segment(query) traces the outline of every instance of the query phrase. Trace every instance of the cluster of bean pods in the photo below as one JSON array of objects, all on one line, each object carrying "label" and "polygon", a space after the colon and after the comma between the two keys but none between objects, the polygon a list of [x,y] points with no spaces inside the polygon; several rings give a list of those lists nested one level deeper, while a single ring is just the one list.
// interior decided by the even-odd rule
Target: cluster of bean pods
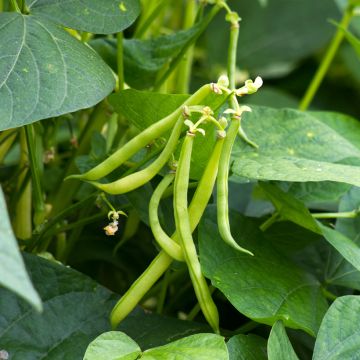
[{"label": "cluster of bean pods", "polygon": [[[204,316],[215,332],[219,333],[219,315],[206,281],[203,275],[192,235],[202,216],[211,197],[217,179],[217,200],[218,226],[221,237],[229,245],[238,250],[252,255],[251,252],[239,246],[231,235],[228,213],[228,175],[231,152],[235,139],[241,128],[240,124],[242,112],[250,109],[239,106],[236,96],[255,92],[261,85],[258,79],[253,82],[249,79],[243,88],[234,91],[229,89],[227,77],[223,75],[216,84],[208,84],[202,87],[170,115],[153,124],[135,137],[100,164],[84,174],[70,176],[89,182],[104,192],[115,195],[127,193],[147,183],[165,167],[173,157],[177,147],[181,142],[181,149],[178,162],[171,161],[170,172],[163,177],[153,193],[149,206],[149,221],[155,239],[162,250],[146,270],[117,303],[111,315],[111,320],[113,327],[117,326],[139,302],[144,295],[161,276],[174,260],[186,262],[197,299]],[[190,168],[194,138],[199,134],[205,135],[205,131],[200,126],[205,123],[212,123],[216,128],[217,139],[190,204],[188,204],[188,192]],[[143,169],[110,183],[101,183],[96,181],[112,172],[152,141],[170,131],[171,133],[163,150],[153,162]],[[162,228],[158,215],[158,209],[164,192],[173,185],[173,203],[176,232],[170,237]],[[231,124],[227,127],[226,117],[216,119],[211,108],[201,105],[205,98],[212,92],[219,94],[226,94],[231,106],[225,113],[231,114]],[[183,140],[182,135],[185,127],[187,127]],[[194,124],[191,120],[195,116],[197,120]]]}]

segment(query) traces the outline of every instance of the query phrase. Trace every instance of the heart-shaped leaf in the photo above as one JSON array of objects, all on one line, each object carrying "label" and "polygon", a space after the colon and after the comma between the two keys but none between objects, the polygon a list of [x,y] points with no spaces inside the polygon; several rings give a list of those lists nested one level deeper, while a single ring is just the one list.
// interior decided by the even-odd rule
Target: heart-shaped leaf
[{"label": "heart-shaped leaf", "polygon": [[25,0],[31,14],[43,16],[57,23],[65,26],[71,28],[98,34],[109,34],[119,32],[130,26],[136,19],[140,12],[140,4],[139,0],[91,0],[73,1],[33,0]]},{"label": "heart-shaped leaf", "polygon": [[267,360],[266,340],[258,336],[252,334],[246,335],[241,334],[231,337],[227,344],[229,355],[230,360]]},{"label": "heart-shaped leaf", "polygon": [[56,116],[92,106],[104,98],[114,88],[115,80],[111,70],[94,51],[70,35],[66,31],[46,20],[31,16],[26,16],[16,13],[0,13],[0,97],[1,101],[0,114],[0,130],[21,126],[42,119]]}]

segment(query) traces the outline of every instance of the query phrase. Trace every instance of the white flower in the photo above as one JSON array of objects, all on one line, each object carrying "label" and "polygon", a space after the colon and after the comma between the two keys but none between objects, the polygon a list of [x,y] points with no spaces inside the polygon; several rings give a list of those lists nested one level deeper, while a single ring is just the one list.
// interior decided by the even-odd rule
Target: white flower
[{"label": "white flower", "polygon": [[255,79],[254,83],[251,79],[245,81],[245,85],[242,87],[236,90],[235,92],[237,96],[243,96],[243,95],[256,93],[259,88],[263,85],[263,81],[261,77],[259,76]]}]

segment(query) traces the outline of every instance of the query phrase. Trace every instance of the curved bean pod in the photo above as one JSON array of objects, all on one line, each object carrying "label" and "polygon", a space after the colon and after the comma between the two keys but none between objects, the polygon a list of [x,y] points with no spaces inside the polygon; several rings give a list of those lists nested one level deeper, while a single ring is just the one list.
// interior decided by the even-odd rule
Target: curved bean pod
[{"label": "curved bean pod", "polygon": [[231,233],[229,220],[228,205],[228,175],[232,148],[236,138],[240,124],[240,119],[237,117],[233,117],[231,121],[224,144],[221,155],[219,166],[219,170],[217,182],[217,219],[219,232],[222,238],[227,244],[235,249],[248,254],[253,255],[253,253],[237,244]]},{"label": "curved bean pod", "polygon": [[117,168],[130,158],[137,152],[149,144],[150,142],[159,137],[172,128],[179,117],[182,114],[183,106],[187,106],[196,105],[202,102],[205,97],[211,92],[211,85],[208,84],[203,86],[183,103],[183,105],[164,118],[153,124],[136,136],[98,165],[84,174],[80,174],[68,176],[66,179],[76,179],[92,181],[97,180],[107,175]]},{"label": "curved bean pod", "polygon": [[175,178],[174,193],[174,207],[176,227],[179,233],[180,243],[183,250],[185,260],[187,264],[195,292],[197,298],[201,309],[206,319],[216,333],[219,333],[219,315],[215,304],[212,299],[211,294],[206,281],[202,273],[200,264],[192,236],[192,232],[189,219],[189,214],[188,210],[187,197],[191,157],[194,138],[194,134],[188,132],[181,149],[180,157]]},{"label": "curved bean pod", "polygon": [[95,186],[99,189],[110,194],[121,194],[129,192],[143,185],[152,179],[162,168],[166,164],[169,159],[171,155],[175,150],[182,130],[183,124],[183,116],[180,116],[177,121],[174,127],[166,145],[161,153],[155,161],[145,168],[111,183],[104,184],[96,182],[88,182]]},{"label": "curved bean pod", "polygon": [[149,221],[151,229],[155,239],[162,249],[169,255],[173,258],[179,261],[184,261],[183,251],[177,242],[175,242],[172,238],[168,236],[162,228],[158,216],[158,210],[160,201],[164,192],[173,181],[176,173],[170,173],[165,176],[154,191],[149,204]]},{"label": "curved bean pod", "polygon": [[[131,312],[144,296],[166,271],[172,263],[173,258],[167,254],[163,249],[140,276],[131,286],[118,302],[113,309],[110,318],[113,329]],[[204,212],[211,196],[215,182],[218,169],[218,164],[222,147],[224,142],[224,138],[218,138],[213,151],[198,185],[195,193],[189,206],[189,216],[191,231],[194,231],[198,224],[202,215]],[[176,231],[172,236],[173,241],[177,241],[179,237]]]}]

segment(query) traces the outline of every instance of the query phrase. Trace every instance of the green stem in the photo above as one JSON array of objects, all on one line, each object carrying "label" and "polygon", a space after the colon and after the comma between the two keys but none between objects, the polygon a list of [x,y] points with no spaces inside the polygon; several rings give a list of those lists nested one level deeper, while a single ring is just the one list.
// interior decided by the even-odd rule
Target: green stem
[{"label": "green stem", "polygon": [[336,300],[337,298],[337,296],[326,289],[327,288],[322,287],[321,290],[324,296],[328,299],[332,301]]},{"label": "green stem", "polygon": [[[193,62],[194,52],[194,43],[188,49],[184,55],[182,61],[179,66],[177,74],[177,92],[182,93],[188,93],[189,89],[191,70]],[[198,6],[196,0],[188,0],[186,5],[185,16],[183,27],[185,30],[193,26],[196,16]]]},{"label": "green stem", "polygon": [[11,130],[7,130],[0,134],[0,163],[3,161],[6,155],[13,144],[17,136],[17,131],[12,129]]},{"label": "green stem", "polygon": [[32,178],[33,189],[34,207],[34,225],[37,226],[41,225],[45,219],[45,206],[42,187],[40,177],[41,177],[42,169],[39,163],[39,158],[36,153],[37,151],[35,139],[35,135],[33,129],[33,125],[25,125],[25,132],[29,157],[29,162]]},{"label": "green stem", "polygon": [[260,225],[260,230],[264,232],[273,224],[277,221],[278,221],[280,217],[279,213],[275,212],[271,215],[271,217],[267,219],[264,223]]},{"label": "green stem", "polygon": [[[187,316],[187,320],[189,321],[193,321],[198,314],[201,310],[200,305],[201,304],[197,303],[196,304],[191,310]],[[209,286],[210,295],[211,294],[213,294],[216,289],[215,287],[211,286]]]},{"label": "green stem", "polygon": [[19,12],[17,13],[21,13],[21,9],[20,9],[16,0],[10,0],[10,3],[14,11]]},{"label": "green stem", "polygon": [[228,53],[228,64],[227,68],[229,81],[229,87],[231,90],[235,89],[236,81],[235,82],[236,68],[237,48],[239,33],[239,25],[237,22],[236,24],[232,23],[231,26],[230,31],[230,35]]},{"label": "green stem", "polygon": [[18,190],[24,185],[23,182],[26,181],[27,183],[22,193],[17,202],[15,211],[14,230],[16,236],[20,239],[26,240],[31,238],[32,232],[32,190],[31,181],[27,179],[28,151],[26,141],[26,137],[24,131],[20,131],[20,146],[21,152],[19,166],[21,168],[25,167],[25,169],[18,178]]},{"label": "green stem", "polygon": [[120,91],[124,89],[124,73],[123,54],[123,32],[119,32],[118,34],[117,32],[117,64],[118,84],[118,91]]},{"label": "green stem", "polygon": [[353,210],[351,211],[346,212],[326,213],[316,213],[312,214],[313,218],[318,219],[326,219],[345,218],[354,218],[358,217],[360,213],[359,210]]},{"label": "green stem", "polygon": [[332,62],[343,39],[345,34],[343,29],[347,29],[350,23],[353,16],[353,6],[348,6],[345,12],[341,21],[340,26],[337,30],[327,50],[325,55],[322,60],[320,65],[304,95],[299,105],[299,109],[304,111],[307,110],[313,99],[325,76]]},{"label": "green stem", "polygon": [[171,61],[169,65],[166,64],[167,69],[155,82],[154,87],[154,91],[160,88],[177,66],[190,46],[195,43],[202,33],[205,31],[209,24],[218,12],[220,11],[221,7],[216,4],[211,10],[204,18],[201,23],[201,25],[196,36],[194,37],[185,44],[177,56]]},{"label": "green stem", "polygon": [[156,311],[157,314],[162,314],[164,307],[166,296],[169,284],[170,276],[170,269],[168,269],[165,273],[164,277],[162,281],[160,292],[158,298],[157,306]]}]

